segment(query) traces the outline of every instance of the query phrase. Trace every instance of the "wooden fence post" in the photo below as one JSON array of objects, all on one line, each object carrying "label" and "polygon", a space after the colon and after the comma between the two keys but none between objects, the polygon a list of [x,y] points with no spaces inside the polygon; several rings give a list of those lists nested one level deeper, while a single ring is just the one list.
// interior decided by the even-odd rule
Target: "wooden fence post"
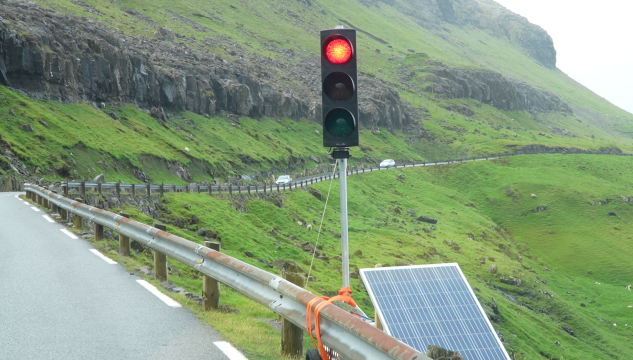
[{"label": "wooden fence post", "polygon": [[[155,279],[162,281],[167,280],[167,259],[166,255],[154,250],[154,267]],[[154,223],[153,227],[166,232],[166,225],[158,223]]]},{"label": "wooden fence post", "polygon": [[229,195],[232,196],[232,184],[229,184],[228,188],[229,190]]},{"label": "wooden fence post", "polygon": [[[304,334],[303,330],[289,321],[282,318],[282,355],[290,357],[299,357],[303,356]],[[292,283],[300,287],[304,287],[304,277],[297,273],[283,272],[283,278]]]},{"label": "wooden fence post", "polygon": [[121,187],[121,183],[119,180],[115,185],[115,191],[118,199],[120,197]]},{"label": "wooden fence post", "polygon": [[[217,309],[219,306],[220,289],[218,281],[206,275],[203,275],[203,310],[208,311],[211,309]],[[221,252],[221,245],[217,242],[205,241],[204,243],[206,247],[216,251]]]},{"label": "wooden fence post", "polygon": [[148,182],[146,186],[147,196],[150,197],[151,195],[151,184]]},{"label": "wooden fence post", "polygon": [[104,226],[96,223],[94,223],[94,228],[95,236],[94,234],[95,241],[103,240],[104,236]]},{"label": "wooden fence post", "polygon": [[66,185],[63,189],[63,193],[64,197],[68,197],[69,191],[69,184],[67,179],[66,181]]},{"label": "wooden fence post", "polygon": [[164,183],[161,183],[159,189],[159,193],[160,195],[158,196],[163,197],[164,193]]},{"label": "wooden fence post", "polygon": [[75,229],[77,229],[80,231],[82,231],[83,226],[83,222],[81,217],[77,214],[75,212],[74,217],[74,223]]},{"label": "wooden fence post", "polygon": [[98,193],[101,197],[102,193],[102,185],[103,184],[99,183],[98,182],[97,186]]},{"label": "wooden fence post", "polygon": [[[129,237],[125,236],[126,235],[119,234],[119,254],[123,256],[130,256],[130,241]],[[120,211],[119,215],[129,219],[130,215],[126,213]]]},{"label": "wooden fence post", "polygon": [[249,196],[250,194],[251,196],[251,185],[249,184],[247,188]]},{"label": "wooden fence post", "polygon": [[136,194],[136,185],[134,184],[132,184],[132,195],[135,196]]},{"label": "wooden fence post", "polygon": [[86,199],[85,188],[86,190],[85,185],[85,181],[81,181],[80,186],[80,192],[83,199]]}]

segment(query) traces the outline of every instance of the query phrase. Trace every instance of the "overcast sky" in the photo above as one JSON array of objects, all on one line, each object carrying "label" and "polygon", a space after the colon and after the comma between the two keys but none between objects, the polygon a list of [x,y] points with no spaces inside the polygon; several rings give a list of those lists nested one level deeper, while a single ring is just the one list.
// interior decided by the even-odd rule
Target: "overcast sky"
[{"label": "overcast sky", "polygon": [[633,0],[602,0],[598,1],[580,0],[494,0],[510,10],[527,18],[530,22],[541,26],[552,37],[557,54],[557,67],[572,78],[619,107],[633,114]]}]

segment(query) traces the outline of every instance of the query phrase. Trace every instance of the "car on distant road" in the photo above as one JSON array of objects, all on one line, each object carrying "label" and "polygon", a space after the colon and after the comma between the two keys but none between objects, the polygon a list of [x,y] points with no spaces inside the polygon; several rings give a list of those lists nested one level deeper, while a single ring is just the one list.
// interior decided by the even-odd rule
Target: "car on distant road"
[{"label": "car on distant road", "polygon": [[385,159],[387,160],[383,160],[379,165],[379,167],[386,167],[395,166],[396,164],[394,160],[392,159]]},{"label": "car on distant road", "polygon": [[282,185],[286,184],[285,185],[291,184],[293,180],[289,175],[280,175],[276,181],[276,184]]}]

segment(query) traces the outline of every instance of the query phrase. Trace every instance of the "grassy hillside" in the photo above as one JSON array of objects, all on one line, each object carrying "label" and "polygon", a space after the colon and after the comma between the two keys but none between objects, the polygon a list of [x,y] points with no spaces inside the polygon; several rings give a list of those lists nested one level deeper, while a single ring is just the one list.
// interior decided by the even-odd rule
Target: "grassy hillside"
[{"label": "grassy hillside", "polygon": [[[521,358],[566,358],[626,359],[632,349],[629,305],[633,304],[633,294],[626,290],[633,269],[629,259],[633,254],[631,206],[633,202],[633,172],[628,158],[597,155],[528,155],[499,160],[419,168],[410,168],[369,173],[349,178],[350,246],[352,270],[381,264],[385,266],[447,262],[459,263],[480,301],[492,317],[493,297],[498,305],[499,319],[492,324],[503,334],[508,350]],[[296,222],[312,223],[317,229],[330,183],[319,183],[312,187],[325,196],[321,202],[305,190],[257,198],[240,197],[216,198],[194,194],[170,194],[163,200],[165,220],[169,223],[179,217],[186,220],[195,214],[199,221],[180,229],[171,226],[169,231],[202,242],[196,231],[200,227],[217,232],[222,240],[223,252],[269,271],[280,273],[279,265],[285,260],[296,260],[307,272],[311,259],[304,242],[315,245],[317,231],[310,231]],[[325,260],[315,259],[312,273],[318,280],[307,287],[316,293],[333,294],[340,286],[340,240],[335,235],[340,232],[338,209],[338,183],[334,181],[318,248]],[[257,357],[277,350],[265,349],[265,342],[278,343],[278,334],[260,322],[244,321],[242,331],[233,319],[229,337]],[[271,313],[231,295],[223,303],[242,310],[244,317],[271,318]],[[359,279],[352,279],[354,297],[369,315],[374,313]],[[266,335],[260,341],[238,335],[253,326],[266,328]],[[170,280],[188,287],[191,292],[199,292],[200,280],[174,277]],[[415,220],[420,214],[440,219],[435,228]],[[492,263],[500,269],[495,275],[486,272]],[[134,218],[150,220],[132,208]],[[521,280],[520,286],[514,285],[510,277]],[[201,315],[212,320],[221,315]],[[573,336],[563,329],[573,329]],[[191,273],[179,267],[180,273]],[[217,323],[222,330],[227,324]],[[135,255],[143,262],[144,255]],[[607,215],[614,212],[621,217]]]},{"label": "grassy hillside", "polygon": [[[630,158],[592,155],[528,155],[501,160],[379,172],[349,178],[350,244],[352,269],[382,265],[458,262],[511,352],[521,359],[630,358],[632,292],[625,291],[631,272],[632,239],[633,169]],[[617,149],[633,153],[633,116],[605,101],[560,71],[543,67],[507,40],[474,28],[444,24],[436,31],[424,28],[398,8],[404,0],[385,1],[325,0],[263,2],[250,0],[201,2],[197,0],[157,1],[35,0],[41,6],[106,24],[119,36],[157,38],[163,26],[179,34],[175,41],[234,63],[249,65],[274,64],[261,70],[285,90],[314,97],[313,89],[286,73],[286,63],[302,72],[314,71],[318,50],[318,31],[341,23],[358,28],[361,79],[375,79],[398,91],[401,98],[417,110],[425,136],[401,132],[361,128],[361,147],[353,149],[352,165],[377,162],[385,158],[422,161],[514,151],[527,146],[573,147],[583,149]],[[173,115],[165,126],[131,104],[98,109],[86,103],[66,104],[28,98],[6,87],[0,88],[0,154],[23,162],[31,172],[50,180],[93,177],[104,172],[108,181],[138,182],[142,171],[153,183],[222,180],[247,175],[261,181],[286,172],[322,171],[331,168],[321,144],[321,125],[307,120],[238,118],[228,113],[209,118],[186,112]],[[202,242],[196,231],[201,227],[218,232],[225,253],[278,274],[281,262],[295,259],[307,272],[311,259],[304,243],[315,245],[317,235],[296,222],[318,224],[325,203],[303,190],[266,197],[215,198],[193,194],[168,194],[162,202],[162,217],[172,225],[179,217],[187,224],[182,230],[171,225],[169,231]],[[570,105],[575,114],[508,112],[471,100],[446,100],[424,91],[426,60],[437,60],[454,67],[490,69],[553,93]],[[242,314],[200,314],[256,359],[277,359],[279,334],[262,320],[273,314],[224,288],[223,302],[240,310]],[[338,187],[335,181],[318,247],[324,260],[315,260],[309,290],[332,295],[340,286]],[[198,274],[172,263],[183,276],[169,279],[195,293],[200,290]],[[352,280],[355,298],[369,315],[374,313],[358,278]],[[439,218],[437,228],[415,221],[419,214]],[[191,179],[176,176],[174,168],[184,165]],[[116,243],[98,244],[114,258]],[[466,106],[475,113],[467,116],[448,109]],[[151,223],[138,209],[127,209],[137,219]],[[330,183],[319,183],[313,187],[325,196]],[[0,155],[0,175],[12,170]],[[133,260],[150,264],[150,259],[138,253]],[[500,268],[496,275],[486,272],[492,263]],[[155,54],[147,54],[152,61],[160,61]],[[15,29],[25,35],[29,29]],[[414,73],[408,82],[402,77]]]},{"label": "grassy hillside", "polygon": [[[413,6],[402,0],[386,2],[360,2],[356,0],[331,1],[327,0],[263,2],[249,0],[235,1],[219,0],[212,3],[195,0],[184,0],[177,3],[166,1],[155,1],[149,6],[145,1],[131,0],[108,3],[91,0],[80,2],[68,0],[38,0],[40,6],[102,22],[122,33],[136,37],[155,38],[159,36],[158,28],[165,26],[183,36],[175,40],[195,49],[214,54],[230,61],[241,61],[255,66],[264,58],[276,60],[280,63],[303,62],[305,57],[315,57],[319,52],[319,31],[341,23],[362,30],[358,35],[359,68],[362,72],[383,80],[408,96],[421,98],[418,92],[402,85],[399,73],[411,64],[406,59],[416,56],[409,51],[426,54],[429,59],[441,61],[450,66],[461,68],[482,68],[497,71],[507,76],[520,79],[533,86],[550,91],[579,110],[576,114],[585,122],[574,134],[602,136],[609,134],[631,137],[630,129],[622,129],[633,120],[633,116],[607,102],[557,69],[548,69],[527,56],[507,38],[494,36],[471,26],[461,27],[444,22],[439,30],[430,30],[419,25],[416,19],[400,9]],[[295,80],[286,76],[283,64],[264,69],[273,77],[295,88]],[[561,120],[566,126],[572,126],[575,118]],[[417,79],[423,77],[425,73],[419,73]]]},{"label": "grassy hillside", "polygon": [[[180,163],[189,169],[193,181],[222,180],[244,174],[268,179],[270,173],[314,171],[321,172],[330,167],[323,162],[327,159],[326,151],[321,144],[320,125],[309,121],[240,118],[239,120],[223,115],[209,119],[193,113],[185,112],[172,117],[168,126],[164,127],[144,111],[128,106],[97,109],[85,103],[68,105],[46,100],[35,101],[0,86],[0,139],[11,152],[32,170],[39,168],[39,175],[49,180],[58,180],[64,178],[90,178],[105,172],[107,181],[139,182],[134,170],[143,171],[153,183],[185,183],[170,170],[170,164]],[[526,113],[516,112],[504,113],[483,104],[477,114],[469,117],[430,105],[431,112],[425,126],[427,131],[436,134],[435,140],[410,136],[402,132],[393,134],[385,130],[377,131],[361,130],[362,147],[352,149],[351,164],[374,164],[385,158],[425,161],[513,151],[533,144],[591,149],[619,148],[626,152],[633,152],[633,142],[620,138],[609,139],[573,138],[562,136],[538,135],[546,126],[532,121]],[[454,100],[443,103],[473,105],[476,101]],[[116,113],[119,120],[114,120],[108,113]],[[321,163],[308,159],[313,154]]]}]

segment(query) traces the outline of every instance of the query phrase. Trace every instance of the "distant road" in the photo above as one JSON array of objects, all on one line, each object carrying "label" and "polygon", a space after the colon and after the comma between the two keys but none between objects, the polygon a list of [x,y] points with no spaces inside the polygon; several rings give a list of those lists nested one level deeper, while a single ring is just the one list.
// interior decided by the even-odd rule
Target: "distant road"
[{"label": "distant road", "polygon": [[35,211],[32,206],[17,198],[17,193],[0,193],[0,359],[199,359],[230,360],[213,342],[222,340],[220,335],[209,326],[203,326],[193,313],[183,308],[169,306],[139,283],[140,277],[131,274],[121,265],[108,263],[91,251],[91,244],[81,239],[74,239],[61,231],[64,227],[45,218],[43,211]]}]

